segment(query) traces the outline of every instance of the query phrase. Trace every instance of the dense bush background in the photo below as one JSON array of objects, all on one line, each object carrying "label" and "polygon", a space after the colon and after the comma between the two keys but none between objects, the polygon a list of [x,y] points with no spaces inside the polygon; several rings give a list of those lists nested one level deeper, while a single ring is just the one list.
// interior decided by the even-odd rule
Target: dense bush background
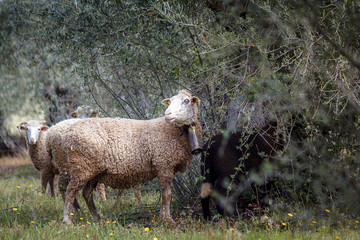
[{"label": "dense bush background", "polygon": [[[10,132],[18,122],[30,118],[45,118],[51,125],[65,118],[79,105],[88,105],[97,110],[101,116],[147,119],[163,115],[164,108],[159,102],[181,89],[187,89],[201,99],[199,117],[204,129],[203,142],[220,131],[244,128],[250,132],[270,121],[277,121],[280,139],[284,146],[275,165],[267,168],[266,174],[278,172],[282,175],[274,183],[273,190],[266,201],[272,206],[299,205],[309,208],[327,208],[349,213],[360,213],[359,150],[360,126],[360,59],[359,55],[360,39],[360,4],[352,0],[252,1],[248,0],[166,1],[95,1],[41,1],[2,0],[0,4],[0,103],[1,143],[8,148],[11,144]],[[183,206],[194,204],[198,196],[199,186],[199,159],[195,158],[194,163],[186,174],[178,176],[173,187],[175,197]],[[256,191],[250,192],[250,199],[256,199]]]}]

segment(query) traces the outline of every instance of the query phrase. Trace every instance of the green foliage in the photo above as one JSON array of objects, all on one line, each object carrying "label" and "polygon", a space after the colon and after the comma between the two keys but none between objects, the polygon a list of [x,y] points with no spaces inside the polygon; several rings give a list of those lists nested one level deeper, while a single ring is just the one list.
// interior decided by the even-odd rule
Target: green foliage
[{"label": "green foliage", "polygon": [[[359,213],[359,182],[360,102],[359,55],[360,33],[359,4],[355,1],[317,1],[313,0],[295,1],[140,1],[11,1],[0,1],[0,41],[1,59],[0,63],[1,109],[6,117],[20,111],[44,111],[49,121],[54,123],[67,117],[67,113],[78,105],[90,105],[99,110],[100,116],[123,117],[146,119],[162,116],[164,109],[160,104],[161,100],[184,88],[201,98],[199,117],[204,129],[203,143],[218,132],[244,129],[249,133],[268,121],[277,121],[279,141],[284,145],[275,166],[266,166],[265,175],[278,171],[282,174],[275,182],[275,189],[269,197],[273,204],[297,202],[309,206],[315,204],[320,208],[336,208],[348,213]],[[175,197],[180,206],[194,205],[199,191],[199,162],[197,158],[186,174],[177,177],[173,186]],[[251,199],[256,199],[255,193],[249,193]]]},{"label": "green foliage", "polygon": [[[26,167],[9,171],[1,171],[0,176],[0,186],[2,190],[0,197],[0,238],[5,240],[10,239],[37,239],[41,238],[52,239],[110,239],[114,238],[129,239],[171,239],[175,236],[179,239],[287,239],[307,239],[311,238],[322,239],[329,239],[342,238],[355,239],[359,238],[359,222],[355,219],[342,216],[334,212],[323,211],[314,218],[310,215],[303,214],[299,209],[289,209],[260,217],[254,216],[248,219],[241,220],[234,222],[231,218],[211,223],[206,223],[191,215],[191,208],[180,212],[172,210],[177,226],[167,226],[158,221],[158,211],[149,213],[150,217],[142,212],[137,215],[132,213],[138,209],[147,210],[146,205],[159,204],[156,200],[159,196],[157,191],[143,191],[143,205],[130,205],[128,200],[129,194],[125,193],[116,208],[111,207],[115,204],[116,192],[108,192],[108,201],[103,203],[95,198],[95,202],[102,215],[102,222],[94,223],[84,207],[79,211],[74,213],[74,225],[66,226],[60,223],[62,218],[63,202],[59,196],[54,199],[49,196],[41,194],[41,188],[38,173],[31,165]],[[131,221],[122,221],[120,213],[128,212],[126,217]],[[81,206],[85,205],[83,199],[79,196]],[[17,162],[16,157],[12,161]],[[3,165],[3,159],[0,160]]]}]

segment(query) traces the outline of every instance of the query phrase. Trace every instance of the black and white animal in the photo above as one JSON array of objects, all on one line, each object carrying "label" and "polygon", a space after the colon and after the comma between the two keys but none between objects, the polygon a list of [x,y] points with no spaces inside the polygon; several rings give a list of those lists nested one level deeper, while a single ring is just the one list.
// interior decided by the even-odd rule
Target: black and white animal
[{"label": "black and white animal", "polygon": [[221,197],[226,197],[229,184],[232,180],[233,175],[234,183],[238,184],[240,180],[244,178],[250,171],[258,171],[267,156],[273,156],[280,146],[277,142],[276,129],[273,125],[269,125],[261,129],[250,135],[240,131],[232,134],[226,137],[221,134],[212,137],[203,148],[204,150],[201,161],[201,175],[205,177],[202,184],[201,197],[201,201],[204,217],[207,221],[211,219],[211,213],[209,205],[211,191],[217,191],[218,197],[213,199],[219,214],[224,215],[224,207],[220,200]]}]

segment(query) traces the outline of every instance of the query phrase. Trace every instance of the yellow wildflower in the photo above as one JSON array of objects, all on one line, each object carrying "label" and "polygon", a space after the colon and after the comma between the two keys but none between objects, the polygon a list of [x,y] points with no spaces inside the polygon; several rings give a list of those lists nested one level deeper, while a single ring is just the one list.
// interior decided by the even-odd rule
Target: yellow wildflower
[{"label": "yellow wildflower", "polygon": [[85,227],[85,225],[80,225],[83,227]]},{"label": "yellow wildflower", "polygon": [[115,219],[112,223],[116,223]]},{"label": "yellow wildflower", "polygon": [[358,220],[355,221],[358,225],[359,221]]},{"label": "yellow wildflower", "polygon": [[30,183],[29,188],[32,188],[32,185]]},{"label": "yellow wildflower", "polygon": [[73,214],[75,213],[70,213],[71,216],[75,215]]},{"label": "yellow wildflower", "polygon": [[133,232],[137,233],[138,231],[138,229],[134,229],[136,230]]},{"label": "yellow wildflower", "polygon": [[80,217],[81,222],[82,220],[84,219]]},{"label": "yellow wildflower", "polygon": [[282,225],[285,226],[286,226],[286,223],[283,222]]},{"label": "yellow wildflower", "polygon": [[293,217],[293,214],[289,213],[288,212],[288,216]]},{"label": "yellow wildflower", "polygon": [[88,224],[90,225],[91,224],[88,220],[87,223]]},{"label": "yellow wildflower", "polygon": [[312,221],[313,224],[314,222],[314,224],[318,222],[314,221]]},{"label": "yellow wildflower", "polygon": [[31,224],[34,224],[34,221],[30,221]]},{"label": "yellow wildflower", "polygon": [[330,210],[326,209],[324,210],[329,213],[330,213]]},{"label": "yellow wildflower", "polygon": [[111,233],[110,232],[110,236],[113,236],[115,234]]},{"label": "yellow wildflower", "polygon": [[148,232],[150,230],[147,226],[144,230],[146,231],[144,232]]},{"label": "yellow wildflower", "polygon": [[16,187],[19,189],[22,187],[18,186]]},{"label": "yellow wildflower", "polygon": [[105,222],[108,224],[110,224],[110,221]]},{"label": "yellow wildflower", "polygon": [[236,229],[232,228],[229,230],[233,231]]},{"label": "yellow wildflower", "polygon": [[17,211],[18,209],[17,208],[13,208],[13,211]]}]

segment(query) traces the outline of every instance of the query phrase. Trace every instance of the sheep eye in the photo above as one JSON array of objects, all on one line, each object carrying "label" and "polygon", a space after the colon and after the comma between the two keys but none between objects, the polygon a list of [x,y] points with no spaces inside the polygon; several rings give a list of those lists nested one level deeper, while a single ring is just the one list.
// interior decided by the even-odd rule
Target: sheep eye
[{"label": "sheep eye", "polygon": [[167,104],[170,105],[171,103],[170,99],[169,101],[168,99]]},{"label": "sheep eye", "polygon": [[189,99],[185,99],[183,102],[183,103],[188,104],[189,103]]},{"label": "sheep eye", "polygon": [[76,118],[77,116],[77,114],[76,113],[72,113],[71,116],[71,117]]}]

